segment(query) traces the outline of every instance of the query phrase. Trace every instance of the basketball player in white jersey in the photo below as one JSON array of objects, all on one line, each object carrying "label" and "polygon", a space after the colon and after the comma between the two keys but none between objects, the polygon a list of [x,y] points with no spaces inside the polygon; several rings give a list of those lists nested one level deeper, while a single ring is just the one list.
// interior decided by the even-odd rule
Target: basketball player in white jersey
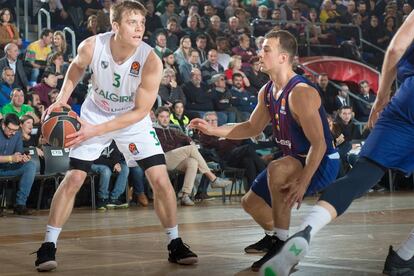
[{"label": "basketball player in white jersey", "polygon": [[49,271],[58,267],[55,258],[57,240],[62,227],[71,214],[75,197],[85,179],[93,161],[98,158],[102,150],[110,144],[113,138],[130,167],[137,163],[143,168],[154,192],[154,204],[155,210],[169,238],[168,250],[170,262],[182,264],[193,264],[198,261],[197,256],[179,239],[176,218],[176,197],[168,176],[163,151],[151,123],[149,114],[157,95],[162,73],[162,64],[151,47],[142,41],[145,28],[145,9],[140,3],[133,1],[123,1],[112,6],[110,14],[113,31],[88,38],[79,45],[78,54],[70,65],[57,101],[48,110],[61,106],[65,106],[72,92],[89,65],[92,71],[92,88],[82,106],[80,119],[82,126],[78,132],[70,136],[73,140],[65,146],[70,147],[70,168],[53,197],[44,242],[38,251],[35,265],[38,271]]}]

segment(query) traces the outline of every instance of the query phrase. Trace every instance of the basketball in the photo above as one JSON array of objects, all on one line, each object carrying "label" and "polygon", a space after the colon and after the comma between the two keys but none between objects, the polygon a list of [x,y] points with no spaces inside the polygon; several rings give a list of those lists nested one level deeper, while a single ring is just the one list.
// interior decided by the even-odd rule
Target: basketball
[{"label": "basketball", "polygon": [[[64,148],[64,145],[72,139],[68,139],[65,137],[79,130],[81,126],[80,122],[76,118],[76,112],[71,111],[63,113],[67,115],[55,115],[47,119],[42,125],[42,133],[47,142],[52,146]],[[74,113],[75,118],[73,114],[69,114],[70,112]]]},{"label": "basketball", "polygon": [[70,109],[66,107],[58,107],[53,109],[46,119],[47,120],[53,117],[63,115],[72,117],[76,119],[77,117],[77,116],[76,112],[75,112]]}]

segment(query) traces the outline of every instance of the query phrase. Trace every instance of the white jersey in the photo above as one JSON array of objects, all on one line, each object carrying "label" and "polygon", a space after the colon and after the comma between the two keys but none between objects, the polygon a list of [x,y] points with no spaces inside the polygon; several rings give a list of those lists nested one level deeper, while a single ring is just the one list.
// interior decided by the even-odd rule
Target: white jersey
[{"label": "white jersey", "polygon": [[115,33],[111,32],[96,35],[95,46],[91,65],[92,73],[92,88],[89,94],[90,99],[103,111],[109,113],[123,113],[132,109],[135,105],[135,98],[138,87],[141,82],[142,69],[148,56],[153,48],[144,42],[140,43],[135,52],[131,57],[120,65],[114,62],[110,48],[110,39]]}]

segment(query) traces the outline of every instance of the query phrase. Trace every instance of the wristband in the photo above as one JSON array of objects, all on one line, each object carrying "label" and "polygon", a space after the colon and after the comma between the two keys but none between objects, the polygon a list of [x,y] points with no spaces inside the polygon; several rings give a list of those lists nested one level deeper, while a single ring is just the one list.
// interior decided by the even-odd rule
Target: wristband
[{"label": "wristband", "polygon": [[10,156],[8,156],[9,163],[13,163],[13,158],[10,154]]}]

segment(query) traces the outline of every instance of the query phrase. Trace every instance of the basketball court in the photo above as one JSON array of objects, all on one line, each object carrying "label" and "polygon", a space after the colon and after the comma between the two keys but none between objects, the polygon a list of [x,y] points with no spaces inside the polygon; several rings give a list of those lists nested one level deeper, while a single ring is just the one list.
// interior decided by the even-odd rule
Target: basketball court
[{"label": "basketball court", "polygon": [[[200,203],[193,207],[178,207],[179,230],[181,235],[199,257],[199,264],[192,266],[181,266],[167,262],[166,237],[152,207],[132,207],[128,209],[102,212],[85,208],[75,209],[60,235],[57,254],[58,268],[52,275],[200,275],[259,275],[248,268],[261,256],[245,254],[242,248],[262,238],[263,232],[242,209],[238,198],[233,197],[231,202],[222,203],[219,197],[214,200]],[[397,246],[411,230],[413,226],[412,191],[401,193],[374,193],[356,200],[344,215],[330,224],[321,231],[312,242],[311,251],[293,275],[318,275],[322,276],[363,275],[381,275],[384,261],[390,244]],[[20,275],[37,275],[34,265],[35,255],[29,255],[38,249],[43,240],[48,210],[38,212],[33,216],[15,216],[11,214],[0,218],[0,276]],[[291,233],[294,233],[302,218],[309,210],[317,198],[308,198],[299,211],[293,212]]]}]

